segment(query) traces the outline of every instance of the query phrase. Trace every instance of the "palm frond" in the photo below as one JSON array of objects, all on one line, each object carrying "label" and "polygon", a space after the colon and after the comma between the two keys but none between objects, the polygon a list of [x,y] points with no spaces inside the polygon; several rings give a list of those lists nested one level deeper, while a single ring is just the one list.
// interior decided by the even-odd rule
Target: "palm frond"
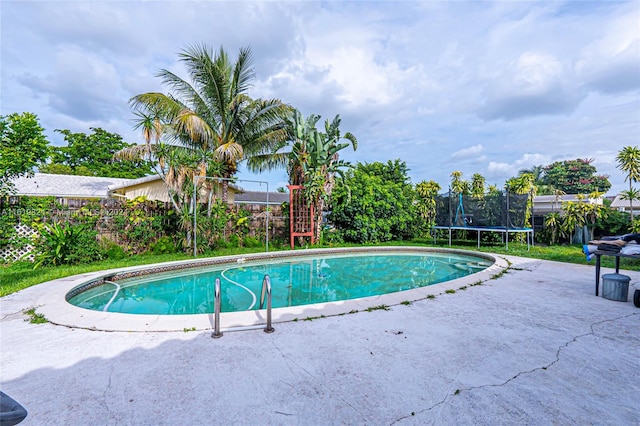
[{"label": "palm frond", "polygon": [[147,145],[135,145],[123,149],[119,151],[115,152],[113,158],[117,160],[124,161],[130,161],[143,160],[147,152]]},{"label": "palm frond", "polygon": [[244,155],[243,146],[233,141],[230,141],[217,147],[214,152],[217,160],[222,161],[228,163],[234,163],[242,159]]}]

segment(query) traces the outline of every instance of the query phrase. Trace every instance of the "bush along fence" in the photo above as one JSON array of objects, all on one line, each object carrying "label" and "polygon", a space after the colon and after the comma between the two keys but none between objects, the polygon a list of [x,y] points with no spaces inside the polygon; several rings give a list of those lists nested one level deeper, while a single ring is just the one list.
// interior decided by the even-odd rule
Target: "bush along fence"
[{"label": "bush along fence", "polygon": [[[74,207],[60,204],[54,197],[10,197],[0,201],[0,263],[10,263],[21,260],[32,261],[42,265],[87,262],[107,258],[123,258],[127,256],[149,252],[159,254],[192,250],[190,244],[193,233],[193,212],[177,213],[166,204],[147,200],[142,197],[131,200],[107,199],[99,201],[85,200]],[[266,207],[257,205],[225,206],[221,203],[217,203],[211,208],[198,207],[198,250],[203,252],[231,246],[258,246],[264,243]],[[270,240],[286,239],[286,228],[280,206],[269,206]]]}]

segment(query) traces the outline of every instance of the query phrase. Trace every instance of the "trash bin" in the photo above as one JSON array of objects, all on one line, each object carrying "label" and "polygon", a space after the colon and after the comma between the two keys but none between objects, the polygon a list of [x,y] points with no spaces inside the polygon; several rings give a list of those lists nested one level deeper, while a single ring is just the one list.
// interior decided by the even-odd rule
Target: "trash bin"
[{"label": "trash bin", "polygon": [[630,277],[620,274],[615,273],[613,274],[606,274],[602,276],[603,282],[602,297],[610,300],[627,302],[628,298],[628,293]]}]

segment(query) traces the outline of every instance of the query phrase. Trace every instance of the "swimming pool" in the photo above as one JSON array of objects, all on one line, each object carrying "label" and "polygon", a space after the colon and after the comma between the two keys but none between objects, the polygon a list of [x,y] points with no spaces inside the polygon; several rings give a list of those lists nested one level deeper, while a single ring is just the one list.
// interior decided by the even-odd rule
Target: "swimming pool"
[{"label": "swimming pool", "polygon": [[[38,300],[37,312],[43,314],[51,323],[70,327],[109,331],[137,331],[144,332],[159,331],[212,330],[215,323],[214,316],[204,305],[192,314],[141,314],[116,312],[104,311],[96,301],[96,310],[79,307],[69,303],[71,299],[87,291],[101,292],[97,288],[111,281],[121,286],[128,282],[198,272],[210,267],[216,267],[218,271],[239,268],[234,274],[243,272],[245,268],[260,264],[276,264],[311,258],[315,259],[328,255],[338,257],[377,254],[389,254],[404,255],[410,254],[451,256],[456,255],[470,256],[471,261],[453,262],[454,268],[469,268],[469,275],[457,278],[451,275],[448,281],[404,290],[399,286],[387,289],[391,293],[360,297],[354,294],[352,299],[315,302],[308,300],[308,304],[276,308],[272,309],[274,323],[359,312],[374,307],[387,306],[391,307],[440,295],[486,281],[508,267],[507,260],[493,254],[441,248],[410,247],[360,247],[353,248],[312,249],[195,259],[85,273],[40,284],[48,289]],[[223,330],[257,328],[266,324],[266,309],[223,312],[221,322]],[[324,289],[328,276],[315,275],[322,279],[314,283],[306,280],[306,287],[295,291],[305,295],[309,289]],[[240,309],[248,308],[246,301],[253,298],[248,292],[237,288],[231,291],[244,299],[245,307],[238,303]],[[418,283],[425,274],[402,274],[407,282]],[[283,296],[276,296],[281,277],[271,276],[274,300]],[[182,298],[192,298],[194,286],[183,284]],[[474,262],[486,262],[492,266],[474,273]],[[113,297],[115,287],[101,287]],[[305,274],[316,270],[317,263],[305,269]],[[229,282],[222,279],[222,288],[235,286]],[[145,296],[140,293],[131,295],[130,300]],[[321,273],[328,274],[333,269],[323,267]],[[262,270],[255,274],[263,279]],[[213,281],[208,285],[213,293]],[[167,300],[158,303],[167,306]],[[85,293],[86,298],[91,297],[90,293]],[[252,289],[251,293],[261,294]]]},{"label": "swimming pool", "polygon": [[231,265],[218,265],[149,275],[119,280],[111,280],[81,292],[69,298],[69,303],[83,308],[108,312],[167,315],[202,314],[214,312],[213,285],[216,278],[221,278],[222,312],[234,312],[256,310],[264,276],[268,275],[271,281],[273,308],[277,308],[339,301],[374,296],[419,288],[462,277],[489,267],[493,262],[479,257],[452,253],[420,253],[410,252],[374,253],[349,254],[339,253],[300,257],[289,259],[264,260],[249,262],[245,259]]}]

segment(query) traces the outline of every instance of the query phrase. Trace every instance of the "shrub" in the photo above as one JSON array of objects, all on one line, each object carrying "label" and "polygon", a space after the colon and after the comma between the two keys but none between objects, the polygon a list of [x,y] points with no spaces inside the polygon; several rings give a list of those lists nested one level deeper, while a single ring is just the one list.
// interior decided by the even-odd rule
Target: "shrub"
[{"label": "shrub", "polygon": [[106,238],[103,238],[100,244],[107,258],[113,260],[124,259],[127,255],[124,249],[119,245],[117,243]]},{"label": "shrub", "polygon": [[156,242],[151,245],[151,250],[155,255],[163,254],[167,254],[176,253],[177,249],[171,237],[167,236],[162,236],[164,237],[159,238]]},{"label": "shrub", "polygon": [[246,236],[243,240],[243,246],[246,247],[257,247],[261,246],[261,242],[255,237],[250,236]]},{"label": "shrub", "polygon": [[90,230],[81,225],[75,225],[55,223],[44,225],[40,231],[40,236],[36,238],[35,244],[36,248],[36,263],[34,267],[45,265],[53,265],[86,263],[98,260],[104,257],[104,253],[96,239],[97,234],[96,231]]},{"label": "shrub", "polygon": [[614,210],[609,210],[605,216],[597,219],[593,231],[595,236],[601,237],[602,236],[606,236],[621,235],[629,232],[630,228],[629,217],[627,213]]},{"label": "shrub", "polygon": [[240,239],[238,235],[236,234],[231,234],[228,239],[228,247],[238,247],[240,242]]},{"label": "shrub", "polygon": [[344,243],[344,238],[342,234],[339,230],[326,228],[322,230],[321,239],[322,244],[332,245],[337,244],[339,245]]}]

